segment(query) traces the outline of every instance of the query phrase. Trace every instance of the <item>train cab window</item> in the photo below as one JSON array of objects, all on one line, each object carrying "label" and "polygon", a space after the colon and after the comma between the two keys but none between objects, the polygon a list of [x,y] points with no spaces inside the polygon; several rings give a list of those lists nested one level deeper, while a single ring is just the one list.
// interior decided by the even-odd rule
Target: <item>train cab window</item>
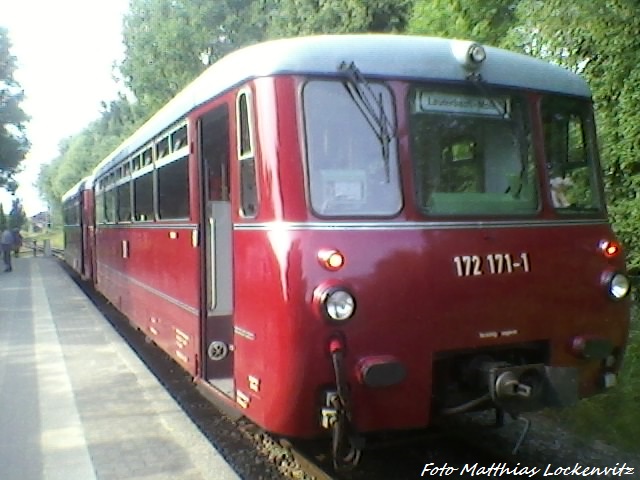
[{"label": "train cab window", "polygon": [[452,192],[481,192],[484,184],[483,171],[478,141],[472,137],[463,137],[461,138],[454,138],[444,142],[441,154],[441,174],[442,184],[441,191]]},{"label": "train cab window", "polygon": [[426,215],[462,216],[529,215],[536,213],[539,208],[536,171],[530,144],[530,130],[524,101],[518,97],[491,92],[444,90],[415,87],[409,95],[411,155],[416,183],[418,205]]},{"label": "train cab window", "polygon": [[545,153],[549,178],[550,195],[553,207],[561,214],[596,212],[603,209],[598,180],[597,153],[594,124],[591,107],[588,102],[565,98],[547,97],[542,101],[542,110],[545,144]]},{"label": "train cab window", "polygon": [[353,96],[344,82],[319,80],[307,82],[303,91],[306,154],[308,178],[308,195],[312,210],[320,216],[391,216],[397,214],[402,206],[396,143],[393,133],[395,121],[393,103],[390,91],[382,84],[368,84],[376,98],[381,100],[378,114],[389,122],[390,141],[383,143],[379,137],[376,126],[362,101]]},{"label": "train cab window", "polygon": [[258,202],[255,159],[254,144],[252,102],[252,95],[250,90],[245,89],[238,94],[236,103],[237,131],[237,141],[240,181],[240,212],[242,216],[249,217],[256,217],[258,209]]}]

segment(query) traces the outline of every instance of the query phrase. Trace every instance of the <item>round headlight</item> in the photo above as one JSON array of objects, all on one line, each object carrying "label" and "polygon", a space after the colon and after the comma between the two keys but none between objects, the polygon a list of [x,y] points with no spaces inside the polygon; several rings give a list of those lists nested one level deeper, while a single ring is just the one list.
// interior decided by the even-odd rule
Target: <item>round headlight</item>
[{"label": "round headlight", "polygon": [[355,300],[351,294],[343,290],[335,290],[328,293],[324,301],[324,306],[327,314],[332,320],[341,321],[349,319],[355,311]]},{"label": "round headlight", "polygon": [[621,273],[617,273],[611,276],[609,283],[609,293],[613,299],[621,299],[625,297],[629,292],[630,288],[630,282],[627,276]]}]

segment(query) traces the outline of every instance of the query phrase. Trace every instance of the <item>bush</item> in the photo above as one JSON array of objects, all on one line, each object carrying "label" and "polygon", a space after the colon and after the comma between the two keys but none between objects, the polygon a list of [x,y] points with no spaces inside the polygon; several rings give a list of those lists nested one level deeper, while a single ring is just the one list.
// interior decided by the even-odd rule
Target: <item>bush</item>
[{"label": "bush", "polygon": [[581,401],[575,409],[564,411],[559,414],[560,419],[566,422],[579,433],[590,438],[601,440],[629,451],[640,452],[640,431],[637,427],[640,423],[640,376],[640,317],[637,305],[633,308],[630,335],[618,386],[606,393]]}]

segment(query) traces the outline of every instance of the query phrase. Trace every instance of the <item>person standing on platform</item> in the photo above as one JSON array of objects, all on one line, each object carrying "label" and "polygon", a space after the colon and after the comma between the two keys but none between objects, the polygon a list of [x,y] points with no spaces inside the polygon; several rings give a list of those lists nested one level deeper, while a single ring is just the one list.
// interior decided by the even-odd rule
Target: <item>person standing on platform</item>
[{"label": "person standing on platform", "polygon": [[12,272],[11,253],[14,247],[15,239],[12,231],[7,227],[0,236],[0,245],[2,250],[3,258],[5,266],[5,272]]},{"label": "person standing on platform", "polygon": [[18,257],[23,244],[23,238],[18,227],[13,229],[14,242],[13,244],[14,254],[16,258]]}]

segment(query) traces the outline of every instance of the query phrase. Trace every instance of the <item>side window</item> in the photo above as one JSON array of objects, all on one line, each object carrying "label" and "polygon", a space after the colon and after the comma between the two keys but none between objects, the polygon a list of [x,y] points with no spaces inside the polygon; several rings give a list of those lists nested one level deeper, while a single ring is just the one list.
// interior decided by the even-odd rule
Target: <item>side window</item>
[{"label": "side window", "polygon": [[120,222],[131,222],[131,189],[129,180],[124,182],[117,186],[118,208],[118,216],[117,220]]},{"label": "side window", "polygon": [[160,219],[183,219],[189,217],[189,186],[188,163],[188,157],[182,157],[182,158],[163,165],[157,169],[158,197],[158,213]]},{"label": "side window", "polygon": [[105,192],[105,219],[106,223],[116,223],[117,220],[116,216],[117,210],[117,193],[114,180],[115,176],[111,173],[109,176],[109,185]]},{"label": "side window", "polygon": [[190,214],[189,201],[189,172],[187,126],[183,124],[178,127],[174,126],[171,131],[157,142],[156,149],[156,181],[158,218],[163,220],[176,219],[188,219]]},{"label": "side window", "polygon": [[[133,221],[140,222],[155,221],[154,181],[155,173],[155,165],[153,160],[154,152],[154,148],[150,146],[134,154],[131,158],[131,171],[130,196],[132,203],[130,208]],[[156,155],[158,155],[158,151],[156,146]]]},{"label": "side window", "polygon": [[130,171],[130,165],[128,159],[119,169],[117,185],[117,222],[130,222],[132,217],[131,212],[131,194]]},{"label": "side window", "polygon": [[100,180],[100,183],[96,189],[95,207],[96,215],[96,224],[105,224],[105,199],[104,188],[103,186],[104,182]]},{"label": "side window", "polygon": [[184,125],[171,134],[171,146],[172,152],[179,150],[187,145],[187,129],[186,125]]},{"label": "side window", "polygon": [[252,217],[256,216],[258,208],[254,143],[253,126],[252,99],[251,91],[247,89],[241,91],[238,95],[236,103],[237,133],[237,152],[239,164],[240,188],[240,212],[242,216],[248,217]]},{"label": "side window", "polygon": [[229,107],[225,104],[216,108],[202,117],[199,123],[200,150],[205,166],[207,199],[215,201],[229,201],[230,188],[229,177],[230,154],[229,135]]},{"label": "side window", "polygon": [[153,169],[134,179],[133,183],[134,211],[136,221],[154,221],[153,184]]}]

